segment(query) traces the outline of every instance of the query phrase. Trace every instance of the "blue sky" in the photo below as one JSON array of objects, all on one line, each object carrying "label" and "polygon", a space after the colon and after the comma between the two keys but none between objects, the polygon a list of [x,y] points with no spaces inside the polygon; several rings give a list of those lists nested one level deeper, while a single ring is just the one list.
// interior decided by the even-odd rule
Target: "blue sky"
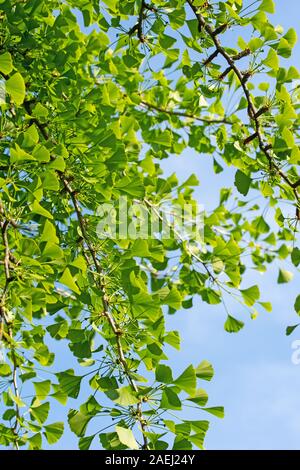
[{"label": "blue sky", "polygon": [[[196,365],[204,359],[211,361],[215,369],[215,377],[211,383],[203,384],[209,394],[209,405],[221,405],[225,407],[225,420],[211,418],[211,427],[207,435],[206,449],[300,449],[300,365],[294,365],[291,360],[292,352],[291,343],[300,338],[300,329],[291,337],[285,337],[285,326],[297,323],[297,318],[293,308],[294,299],[298,293],[296,276],[294,281],[289,284],[277,285],[278,265],[274,265],[263,277],[254,272],[247,276],[247,285],[258,283],[262,294],[262,300],[270,300],[273,304],[273,313],[263,313],[255,320],[250,320],[245,312],[229,300],[227,304],[232,315],[242,319],[246,324],[243,330],[236,334],[227,334],[222,327],[226,316],[223,306],[209,306],[196,298],[193,309],[180,311],[175,315],[166,317],[169,329],[178,329],[182,337],[182,348],[180,352],[170,351],[170,360],[173,368],[179,373],[191,362]],[[233,185],[234,171],[229,169],[220,175],[214,176],[210,159],[191,150],[187,150],[179,157],[172,157],[162,163],[166,174],[176,172],[182,182],[192,173],[196,173],[200,181],[200,187],[196,193],[199,202],[204,204],[206,208],[214,207],[219,195],[219,188]],[[282,24],[286,30],[292,26],[300,33],[300,0],[276,0],[277,12],[272,19],[273,23]],[[63,369],[74,363],[71,356],[62,345],[55,343],[59,369]],[[51,448],[74,449],[77,445],[77,438],[68,430],[60,442]],[[55,410],[52,415],[53,421],[63,419],[64,407],[54,402]],[[300,47],[298,43],[291,62],[299,68]],[[67,407],[77,407],[76,400],[71,400]],[[93,424],[94,431],[101,427],[102,423]],[[208,415],[199,414],[199,419],[207,419]],[[95,448],[100,447],[96,441]]]}]

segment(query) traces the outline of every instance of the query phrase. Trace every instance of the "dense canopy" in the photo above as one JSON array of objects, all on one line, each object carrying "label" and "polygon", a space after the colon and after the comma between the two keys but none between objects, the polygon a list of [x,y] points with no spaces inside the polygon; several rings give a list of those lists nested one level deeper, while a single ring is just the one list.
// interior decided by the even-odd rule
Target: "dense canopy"
[{"label": "dense canopy", "polygon": [[[263,273],[274,259],[289,260],[296,268],[300,263],[300,252],[295,243],[300,212],[299,139],[299,72],[294,66],[283,66],[297,40],[296,32],[272,25],[268,15],[274,12],[274,0],[251,1],[157,0],[93,0],[0,0],[1,145],[0,176],[1,263],[0,268],[0,370],[1,406],[0,445],[37,450],[60,440],[67,422],[79,439],[79,448],[132,449],[178,449],[203,448],[210,414],[223,418],[223,407],[210,402],[202,384],[213,377],[213,366],[203,358],[174,377],[167,358],[168,348],[180,348],[180,333],[165,330],[165,316],[192,307],[195,295],[214,307],[229,293],[254,319],[260,310],[271,310],[270,299],[260,295],[259,285],[241,284],[249,267]],[[192,191],[200,183],[193,173],[183,184],[175,173],[166,178],[160,164],[171,155],[181,155],[186,148],[212,161],[216,179],[226,165],[234,169],[232,181],[220,193],[219,203],[213,211],[202,213]],[[175,208],[188,211],[188,222],[193,224],[196,213],[205,219],[200,239],[176,227],[167,213]],[[228,312],[224,304],[224,330],[236,334],[245,322]],[[143,227],[145,213],[157,218],[156,232],[149,238],[138,231]],[[117,223],[116,232],[100,221],[107,207],[114,207]],[[127,202],[129,220],[138,230],[131,237],[118,220]],[[68,419],[53,423],[51,412],[57,401],[64,405]],[[280,268],[278,283],[289,282],[292,272]],[[63,354],[74,355],[70,368],[61,370]],[[195,406],[194,420],[187,419],[185,411],[188,405]],[[300,314],[300,295],[295,302],[295,311]],[[171,229],[165,237],[163,222]],[[267,219],[263,207],[271,209]]]}]

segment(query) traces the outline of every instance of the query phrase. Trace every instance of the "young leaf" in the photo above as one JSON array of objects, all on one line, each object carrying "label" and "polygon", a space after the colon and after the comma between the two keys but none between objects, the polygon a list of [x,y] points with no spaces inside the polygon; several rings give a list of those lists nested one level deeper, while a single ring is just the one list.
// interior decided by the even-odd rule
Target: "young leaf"
[{"label": "young leaf", "polygon": [[120,426],[116,426],[116,431],[119,439],[121,443],[125,445],[126,447],[130,449],[137,450],[139,447],[136,441],[133,433],[131,429],[128,429]]},{"label": "young leaf", "polygon": [[300,315],[300,295],[298,295],[296,299],[294,304],[294,308],[298,315]]},{"label": "young leaf", "polygon": [[57,442],[61,437],[63,435],[64,429],[64,423],[62,422],[56,422],[49,425],[44,426],[44,434],[49,444],[53,444]]},{"label": "young leaf", "polygon": [[81,376],[75,376],[73,370],[68,370],[70,371],[61,372],[56,374],[59,381],[60,388],[61,392],[66,393],[69,397],[73,398],[77,398],[79,394],[81,383],[83,377]]},{"label": "young leaf", "polygon": [[225,331],[229,332],[230,333],[235,333],[239,331],[244,327],[244,323],[242,321],[238,320],[233,317],[229,315],[228,315],[225,323],[224,326]]},{"label": "young leaf", "polygon": [[174,382],[174,384],[181,388],[183,390],[190,394],[194,394],[196,387],[196,373],[194,368],[191,364]]},{"label": "young leaf", "polygon": [[224,418],[224,408],[219,406],[217,407],[215,407],[201,408],[205,411],[219,418]]},{"label": "young leaf", "polygon": [[157,366],[156,371],[156,380],[159,382],[167,384],[173,383],[173,380],[172,371],[170,367],[163,364],[161,364]]},{"label": "young leaf", "polygon": [[50,408],[50,404],[49,401],[38,406],[35,405],[31,406],[30,411],[30,415],[31,415],[33,419],[35,419],[41,424],[42,424],[47,420],[49,413]]},{"label": "young leaf", "polygon": [[66,268],[63,273],[60,279],[59,280],[60,283],[65,285],[73,291],[78,294],[80,294],[80,291],[73,277],[70,272],[69,268]]},{"label": "young leaf", "polygon": [[293,273],[289,271],[282,269],[280,269],[279,272],[278,278],[277,280],[278,284],[286,283],[290,282],[293,278]]},{"label": "young leaf", "polygon": [[244,300],[246,305],[250,307],[254,305],[256,301],[260,298],[260,293],[259,289],[257,285],[255,285],[251,287],[246,289],[241,289],[240,291]]},{"label": "young leaf", "polygon": [[196,376],[201,379],[209,381],[213,378],[214,374],[214,370],[213,367],[210,362],[209,362],[205,360],[201,362],[196,369]]},{"label": "young leaf", "polygon": [[9,75],[13,69],[13,64],[11,54],[8,52],[6,52],[0,55],[0,72],[5,73],[3,74]]},{"label": "young leaf", "polygon": [[247,195],[251,184],[251,178],[245,174],[240,170],[237,170],[235,177],[235,183],[234,183],[236,187],[241,194],[245,196]]},{"label": "young leaf", "polygon": [[6,81],[6,90],[13,100],[17,105],[21,105],[24,101],[25,97],[25,84],[22,76],[20,73],[16,73]]},{"label": "young leaf", "polygon": [[172,388],[166,387],[163,391],[160,405],[162,409],[180,410],[182,407],[181,402],[178,396]]},{"label": "young leaf", "polygon": [[286,328],[286,335],[288,336],[292,334],[293,332],[300,324],[295,324],[297,325],[289,326]]},{"label": "young leaf", "polygon": [[69,413],[68,414],[68,422],[71,430],[79,437],[80,437],[84,436],[86,429],[87,426],[90,421],[93,417],[94,415],[87,414],[89,415],[87,415],[73,409],[70,409]]},{"label": "young leaf", "polygon": [[300,263],[300,249],[297,247],[295,247],[292,252],[291,257],[292,261],[294,265],[294,266],[298,267]]}]

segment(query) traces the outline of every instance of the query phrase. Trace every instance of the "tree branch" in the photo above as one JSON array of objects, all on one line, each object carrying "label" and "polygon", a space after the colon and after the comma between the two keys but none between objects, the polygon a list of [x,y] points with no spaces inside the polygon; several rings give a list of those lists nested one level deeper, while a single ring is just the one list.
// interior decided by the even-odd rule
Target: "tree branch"
[{"label": "tree branch", "polygon": [[247,87],[245,79],[242,73],[235,63],[236,58],[229,55],[221,44],[216,33],[206,21],[199,11],[197,7],[193,4],[193,0],[187,0],[188,3],[195,15],[201,28],[209,35],[213,42],[218,53],[223,56],[231,70],[234,72],[237,78],[240,83],[248,105],[248,113],[250,120],[254,123],[254,127],[260,150],[266,157],[269,163],[270,169],[275,171],[292,189],[297,203],[300,203],[300,198],[296,188],[300,185],[300,180],[295,183],[291,181],[288,175],[286,175],[274,159],[271,153],[271,149],[265,143],[263,137],[263,132],[261,126],[260,120],[251,97],[250,91]]},{"label": "tree branch", "polygon": [[[103,272],[100,264],[97,258],[96,252],[89,240],[89,237],[86,231],[86,225],[75,193],[72,189],[68,180],[61,174],[61,179],[67,192],[70,196],[77,218],[81,231],[83,239],[81,241],[84,255],[86,255],[84,246],[84,242],[93,260],[94,267],[98,275],[95,281],[103,295],[102,296],[103,311],[102,314],[107,320],[116,339],[119,363],[120,363],[131,387],[137,394],[138,390],[138,387],[131,375],[125,356],[122,344],[120,331],[110,311],[110,307],[105,285],[102,280],[103,276]],[[146,436],[147,426],[146,421],[142,413],[142,402],[140,401],[137,406],[137,417],[141,426],[144,443],[143,446],[144,451],[148,449],[148,441]],[[88,265],[91,267],[89,259],[85,256]]]},{"label": "tree branch", "polygon": [[141,104],[153,110],[171,115],[193,119],[197,121],[202,122],[208,124],[227,124],[231,125],[234,123],[226,118],[222,119],[215,119],[200,117],[189,113],[162,108],[156,105],[149,103],[145,101],[141,101]]},{"label": "tree branch", "polygon": [[[1,340],[2,336],[4,327],[4,323],[8,324],[6,316],[6,305],[5,307],[7,293],[9,285],[12,280],[10,269],[10,260],[11,256],[8,238],[8,229],[10,221],[6,219],[1,222],[1,230],[2,238],[4,246],[4,258],[3,263],[4,265],[5,283],[1,296],[0,301],[1,329]],[[17,398],[19,398],[19,394],[17,372],[18,368],[14,349],[13,342],[11,342],[11,355],[13,367],[13,381],[14,393]],[[16,418],[15,423],[12,428],[12,430],[16,437],[15,444],[16,449],[19,450],[18,440],[18,435],[17,431],[20,414],[19,405],[15,403]],[[13,333],[11,325],[8,325],[9,338],[13,339]],[[3,209],[1,206],[1,213],[3,216]]]},{"label": "tree branch", "polygon": [[144,12],[148,11],[153,13],[157,13],[159,11],[158,10],[154,5],[146,3],[144,0],[142,0],[137,23],[128,31],[128,35],[131,36],[136,32],[139,39],[141,43],[145,43],[146,42],[146,38],[143,31],[143,23],[146,17],[146,13]]}]

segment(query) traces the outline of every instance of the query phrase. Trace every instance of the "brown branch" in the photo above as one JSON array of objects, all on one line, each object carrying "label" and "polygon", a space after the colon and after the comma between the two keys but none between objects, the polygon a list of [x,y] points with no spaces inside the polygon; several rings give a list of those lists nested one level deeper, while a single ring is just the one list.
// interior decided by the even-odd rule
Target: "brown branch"
[{"label": "brown branch", "polygon": [[220,34],[225,31],[228,25],[228,23],[227,25],[226,23],[221,25],[213,31],[212,32],[212,33],[214,37]]},{"label": "brown branch", "polygon": [[[31,117],[30,122],[30,124],[35,124],[39,129],[45,140],[48,140],[49,138],[48,134],[46,130],[46,125],[39,122],[36,118],[32,117]],[[23,105],[27,113],[31,116],[31,112],[30,103],[32,102],[28,101],[24,101]]]},{"label": "brown branch", "polygon": [[227,67],[222,74],[219,75],[218,80],[221,81],[229,74],[232,69],[231,65]]},{"label": "brown branch", "polygon": [[193,119],[207,124],[227,124],[232,126],[233,122],[225,118],[223,119],[218,119],[202,118],[189,113],[178,111],[169,110],[164,108],[160,108],[159,106],[149,103],[145,101],[141,101],[141,104],[155,111],[171,115]]},{"label": "brown branch", "polygon": [[145,2],[146,1],[142,0],[141,7],[138,19],[137,28],[137,34],[139,39],[141,43],[144,43],[145,41],[145,37],[143,33],[143,25],[145,6]]},{"label": "brown branch", "polygon": [[260,117],[260,116],[269,111],[269,107],[267,106],[261,106],[263,107],[259,109],[256,114],[255,117],[256,118]]},{"label": "brown branch", "polygon": [[300,185],[300,179],[297,180],[297,181],[293,183],[293,188],[298,188]]},{"label": "brown branch", "polygon": [[232,56],[232,59],[235,61],[239,60],[244,57],[248,56],[251,52],[252,51],[248,48],[246,48],[246,49],[237,54]]},{"label": "brown branch", "polygon": [[[8,238],[8,229],[10,221],[6,219],[1,223],[1,230],[2,238],[4,246],[4,259],[3,259],[5,279],[5,284],[1,295],[0,302],[1,328],[1,340],[4,328],[4,323],[8,323],[6,317],[6,308],[5,306],[7,293],[9,285],[13,278],[12,278],[10,270],[10,259],[12,255],[10,251],[9,243]],[[17,363],[14,349],[13,342],[11,342],[11,353],[13,368],[13,381],[14,393],[17,398],[19,398],[19,394],[17,372],[18,367]],[[17,431],[20,414],[19,405],[15,402],[16,420],[14,426],[13,425],[12,430],[16,437],[15,443],[14,443],[17,450],[19,449],[18,440],[18,435]],[[13,339],[13,332],[10,324],[8,330],[9,334],[9,338]],[[3,209],[1,206],[1,215],[3,215]]]},{"label": "brown branch", "polygon": [[220,51],[216,50],[203,62],[203,66],[207,66],[209,64],[218,56],[219,52]]},{"label": "brown branch", "polygon": [[223,57],[234,72],[237,78],[240,83],[248,105],[248,113],[250,120],[254,123],[254,127],[260,150],[266,157],[269,163],[270,169],[275,170],[280,177],[292,188],[297,203],[300,203],[300,197],[296,188],[300,185],[300,181],[292,182],[288,175],[285,174],[275,160],[270,152],[270,149],[266,145],[263,138],[263,134],[260,121],[257,115],[257,111],[251,97],[250,91],[247,87],[246,82],[249,77],[241,72],[235,63],[234,58],[227,53],[225,49],[221,44],[215,32],[199,12],[197,7],[193,4],[193,0],[186,0],[197,18],[199,25],[210,37],[213,41],[216,49]]},{"label": "brown branch", "polygon": [[139,40],[142,44],[146,42],[145,34],[144,36],[143,29],[143,24],[145,17],[145,10],[152,11],[152,12],[157,11],[155,8],[148,4],[143,0],[142,0],[137,23],[128,31],[128,35],[131,36],[136,32]]},{"label": "brown branch", "polygon": [[[61,179],[67,192],[70,196],[75,211],[82,235],[81,243],[83,248],[83,254],[86,255],[84,245],[85,244],[92,258],[94,267],[98,276],[97,277],[96,282],[102,294],[102,298],[103,310],[102,314],[107,320],[115,336],[117,347],[119,363],[121,364],[125,375],[134,392],[138,393],[138,387],[131,375],[125,356],[121,340],[120,331],[110,311],[110,307],[105,285],[103,281],[103,272],[100,264],[97,258],[96,252],[89,240],[89,237],[87,233],[85,220],[83,216],[75,193],[72,189],[68,180],[64,176],[63,174],[60,174]],[[146,436],[147,426],[146,421],[142,413],[142,402],[140,401],[137,406],[137,417],[141,426],[144,442],[143,447],[144,451],[148,449],[148,441]],[[91,266],[89,259],[85,256],[87,262],[90,268]]]},{"label": "brown branch", "polygon": [[144,4],[144,9],[148,10],[154,13],[157,13],[158,11],[158,7],[157,9],[154,5],[146,3],[145,1]]},{"label": "brown branch", "polygon": [[243,142],[244,145],[248,145],[251,142],[258,137],[258,135],[256,131],[255,133],[246,138]]}]

